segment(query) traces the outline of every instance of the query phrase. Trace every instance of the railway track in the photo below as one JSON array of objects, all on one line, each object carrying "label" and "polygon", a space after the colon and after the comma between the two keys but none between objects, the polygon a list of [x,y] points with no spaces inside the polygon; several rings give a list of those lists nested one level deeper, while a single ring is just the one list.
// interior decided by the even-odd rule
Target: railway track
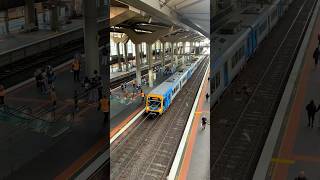
[{"label": "railway track", "polygon": [[[235,80],[226,92],[222,98],[221,103],[216,106],[211,113],[213,124],[211,128],[211,145],[215,148],[211,148],[211,179],[251,179],[270,127],[281,97],[299,47],[315,6],[317,0],[304,0],[306,1],[295,0],[289,8],[287,13],[276,27],[278,31],[270,34],[268,39],[263,43],[256,53],[256,58],[250,61],[246,68]],[[251,91],[249,95],[241,93],[240,89],[245,85],[248,86]]]},{"label": "railway track", "polygon": [[136,126],[126,136],[121,142],[111,147],[111,173],[111,179],[165,179],[167,175],[175,154],[184,129],[196,95],[208,64],[208,57],[201,64],[195,72],[195,73],[179,93],[170,107],[167,112],[162,115],[151,118],[147,115],[143,116],[138,122]]}]

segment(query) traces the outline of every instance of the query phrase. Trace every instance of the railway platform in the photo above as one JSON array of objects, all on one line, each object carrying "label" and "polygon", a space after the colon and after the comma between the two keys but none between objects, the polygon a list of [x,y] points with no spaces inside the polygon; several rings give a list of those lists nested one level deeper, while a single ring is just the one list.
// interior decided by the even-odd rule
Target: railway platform
[{"label": "railway platform", "polygon": [[[296,63],[291,73],[291,79],[289,79],[286,89],[281,101],[276,115],[257,167],[254,178],[258,179],[275,180],[290,180],[298,177],[299,173],[303,170],[307,179],[320,179],[319,169],[320,167],[320,148],[319,144],[320,130],[319,112],[316,113],[313,128],[308,126],[308,118],[306,110],[307,104],[313,99],[318,108],[320,101],[319,93],[320,89],[320,68],[315,66],[313,59],[313,53],[318,44],[317,36],[320,29],[320,13],[316,13],[315,23],[313,27],[308,29],[310,37],[305,38],[305,46],[301,48],[301,59],[297,58]],[[318,1],[317,8],[319,10],[319,3]]]},{"label": "railway platform", "polygon": [[84,21],[80,20],[72,20],[72,23],[70,24],[65,25],[63,29],[60,30],[62,31],[56,32],[52,31],[43,29],[41,29],[37,31],[25,33],[26,32],[12,32],[8,35],[0,35],[0,42],[7,42],[5,43],[1,43],[0,46],[0,51],[1,55],[2,53],[10,51],[17,48],[27,46],[34,43],[34,42],[41,41],[47,39],[49,39],[60,34],[62,34],[66,32],[67,31],[77,28],[81,28]]},{"label": "railway platform", "polygon": [[[194,114],[193,122],[186,145],[184,155],[182,156],[182,160],[178,175],[179,179],[187,179],[194,180],[192,179],[210,180],[210,101],[209,103],[210,97],[207,101],[206,94],[210,92],[210,83],[206,80],[201,92],[198,102],[197,108]],[[205,128],[206,129],[202,129],[201,122],[203,117],[207,117],[207,124]],[[209,73],[208,73],[205,79],[208,77]]]},{"label": "railway platform", "polygon": [[[73,19],[71,24],[67,24],[62,26],[59,32],[54,32],[49,30],[41,29],[37,31],[25,33],[26,32],[13,32],[8,35],[0,35],[0,42],[6,42],[4,43],[0,43],[0,56],[1,60],[0,63],[0,67],[20,60],[26,57],[34,55],[50,49],[58,47],[62,44],[72,41],[77,40],[83,37],[83,20]],[[101,30],[106,20],[106,19],[102,17],[98,19],[99,27]]]},{"label": "railway platform", "polygon": [[319,179],[320,157],[319,159],[320,147],[318,142],[320,135],[320,129],[319,112],[316,116],[313,128],[308,127],[308,119],[305,107],[313,99],[318,107],[320,100],[319,92],[320,90],[319,83],[320,85],[320,72],[319,67],[315,68],[313,60],[311,62],[313,52],[317,44],[317,35],[320,30],[320,18],[318,15],[317,23],[313,31],[312,37],[305,53],[304,61],[305,63],[302,69],[300,77],[298,81],[296,95],[292,97],[293,101],[292,105],[290,107],[287,123],[280,134],[278,147],[275,149],[272,161],[272,166],[271,179],[292,179],[299,175],[299,171],[304,171],[307,178],[310,179]]}]

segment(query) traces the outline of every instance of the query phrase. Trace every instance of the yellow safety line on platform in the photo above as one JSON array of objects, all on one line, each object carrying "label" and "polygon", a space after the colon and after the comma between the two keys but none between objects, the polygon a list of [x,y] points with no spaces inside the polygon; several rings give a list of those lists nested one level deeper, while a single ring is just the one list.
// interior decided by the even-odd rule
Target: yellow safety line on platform
[{"label": "yellow safety line on platform", "polygon": [[274,163],[287,164],[293,164],[296,162],[294,160],[284,159],[276,158],[272,158],[272,162]]}]

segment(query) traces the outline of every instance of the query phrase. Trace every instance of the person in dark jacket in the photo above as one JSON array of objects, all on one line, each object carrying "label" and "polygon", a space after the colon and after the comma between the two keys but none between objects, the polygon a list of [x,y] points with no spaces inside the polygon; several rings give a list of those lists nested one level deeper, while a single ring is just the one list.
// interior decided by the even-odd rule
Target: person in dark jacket
[{"label": "person in dark jacket", "polygon": [[317,66],[319,59],[319,47],[317,47],[314,51],[313,56],[315,63],[315,68]]},{"label": "person in dark jacket", "polygon": [[312,126],[310,127],[313,128],[313,124],[316,112],[317,112],[317,108],[313,100],[310,101],[310,102],[306,107],[307,112],[308,116],[308,127]]},{"label": "person in dark jacket", "polygon": [[298,174],[300,175],[293,180],[307,180],[306,176],[305,175],[304,171],[302,171]]}]

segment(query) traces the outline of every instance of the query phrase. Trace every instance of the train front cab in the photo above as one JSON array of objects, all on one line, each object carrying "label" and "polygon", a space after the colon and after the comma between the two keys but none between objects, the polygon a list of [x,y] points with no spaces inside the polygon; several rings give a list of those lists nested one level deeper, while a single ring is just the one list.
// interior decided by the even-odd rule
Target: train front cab
[{"label": "train front cab", "polygon": [[148,94],[146,100],[146,113],[155,114],[163,114],[166,109],[167,109],[170,104],[170,95],[164,95]]},{"label": "train front cab", "polygon": [[163,112],[163,97],[160,95],[148,94],[146,100],[146,113],[157,114],[162,114]]}]

